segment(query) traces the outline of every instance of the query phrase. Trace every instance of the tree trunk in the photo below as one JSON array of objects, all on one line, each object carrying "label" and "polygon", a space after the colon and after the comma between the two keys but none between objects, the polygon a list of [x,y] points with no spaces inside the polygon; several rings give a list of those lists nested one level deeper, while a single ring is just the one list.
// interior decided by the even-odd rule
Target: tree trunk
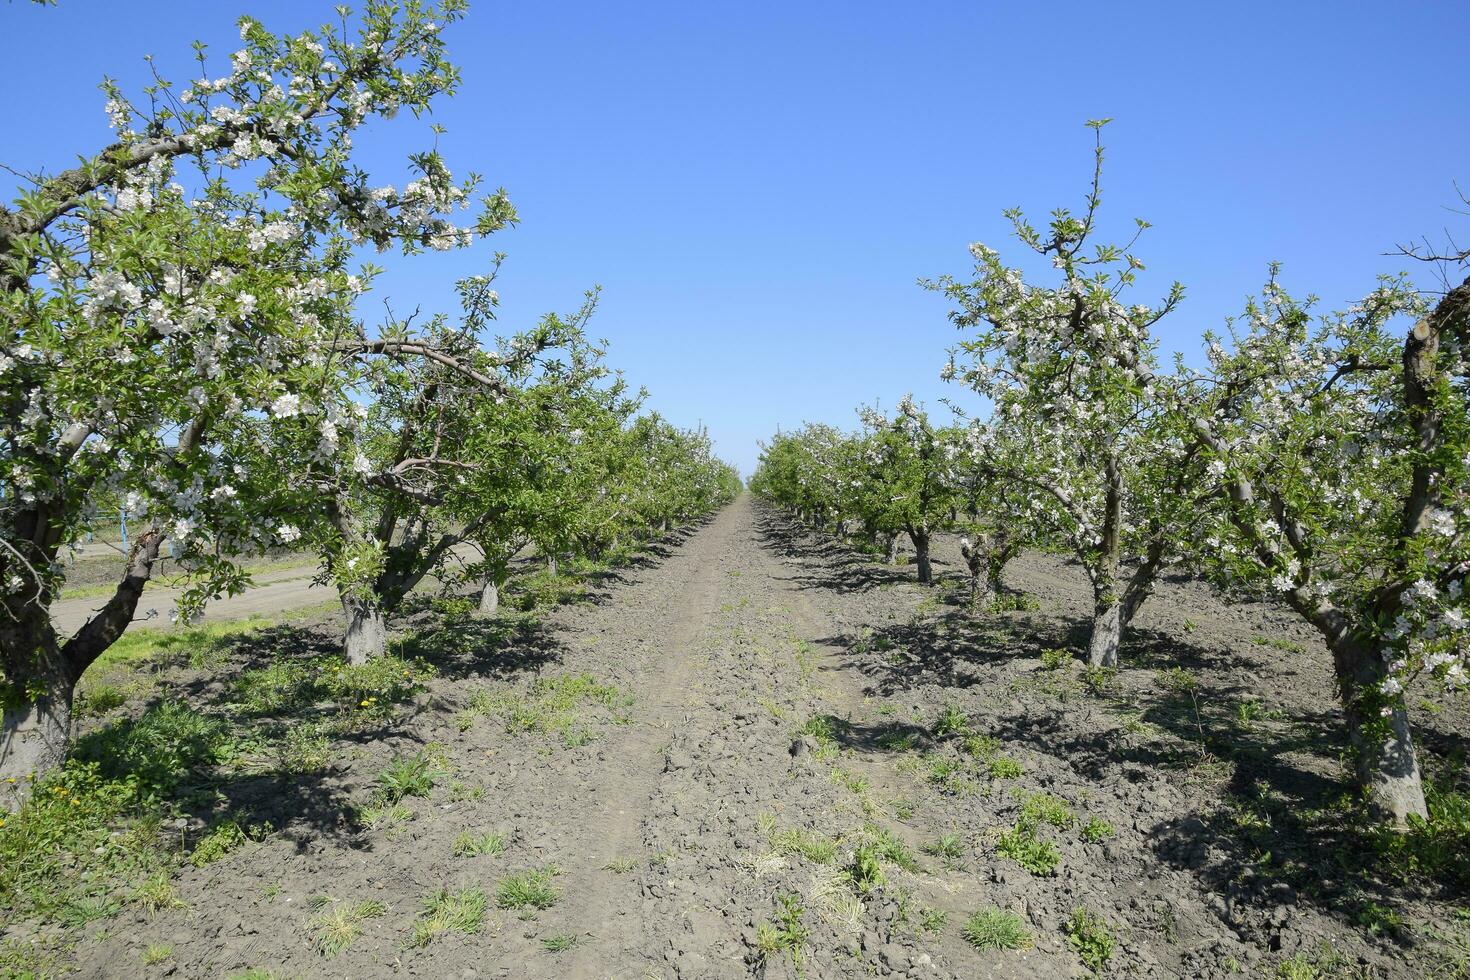
[{"label": "tree trunk", "polygon": [[497,615],[500,597],[500,590],[496,581],[490,579],[484,583],[481,593],[478,608],[478,615],[489,618]]},{"label": "tree trunk", "polygon": [[18,808],[30,791],[34,780],[64,763],[70,743],[74,677],[57,647],[56,638],[45,612],[39,610],[4,630],[6,644],[29,641],[30,649],[40,652],[18,663],[12,660],[13,680],[17,688],[39,692],[33,701],[18,691],[16,701],[5,704],[0,732],[0,812]]},{"label": "tree trunk", "polygon": [[69,749],[75,685],[87,668],[120,637],[131,621],[164,537],[156,527],[134,538],[124,576],[111,597],[64,645],[59,643],[50,617],[49,596],[0,607],[0,652],[5,674],[15,685],[5,703],[0,728],[0,781],[0,807],[17,807],[28,790],[31,775],[38,779],[63,763]]},{"label": "tree trunk", "polygon": [[885,560],[887,564],[892,565],[896,564],[897,560],[898,535],[895,533],[887,535],[885,549]]},{"label": "tree trunk", "polygon": [[559,574],[557,556],[554,552],[548,552],[546,556],[547,564],[546,570],[552,576],[556,576]]},{"label": "tree trunk", "polygon": [[1378,820],[1390,820],[1401,829],[1407,826],[1409,816],[1428,817],[1417,754],[1402,697],[1394,697],[1388,702],[1389,713],[1385,718],[1371,705],[1379,699],[1373,697],[1387,674],[1386,666],[1370,647],[1349,635],[1332,644],[1333,659],[1355,761],[1355,776],[1360,787],[1367,793],[1370,809]]},{"label": "tree trunk", "polygon": [[346,627],[343,650],[349,663],[355,665],[365,664],[371,658],[383,656],[386,652],[387,633],[384,615],[380,606],[376,601],[342,596],[341,601],[346,619]]},{"label": "tree trunk", "polygon": [[1089,646],[1089,664],[1095,667],[1116,667],[1124,626],[1124,603],[1116,598],[1100,598],[1096,599]]},{"label": "tree trunk", "polygon": [[972,574],[971,583],[970,605],[972,610],[990,609],[997,593],[992,580],[987,575]]},{"label": "tree trunk", "polygon": [[918,573],[918,583],[927,585],[932,583],[932,567],[930,555],[930,537],[928,532],[920,532],[910,531],[910,537],[916,552],[916,561]]}]

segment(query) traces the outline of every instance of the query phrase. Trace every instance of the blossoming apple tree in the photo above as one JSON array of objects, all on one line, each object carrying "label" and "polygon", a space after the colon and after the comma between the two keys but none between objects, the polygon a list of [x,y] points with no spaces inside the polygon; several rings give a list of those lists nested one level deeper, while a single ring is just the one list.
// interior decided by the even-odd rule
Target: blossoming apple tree
[{"label": "blossoming apple tree", "polygon": [[[437,151],[411,155],[415,178],[404,187],[375,186],[353,160],[352,133],[371,117],[421,111],[457,86],[458,72],[445,56],[442,29],[460,16],[464,3],[372,0],[354,21],[292,36],[272,34],[251,18],[239,22],[244,43],[223,73],[210,76],[204,50],[199,48],[200,77],[181,88],[160,76],[135,100],[105,84],[112,141],[66,172],[33,175],[16,201],[0,210],[0,575],[0,649],[4,710],[0,773],[10,776],[45,770],[62,760],[69,740],[73,686],[82,673],[126,628],[166,539],[194,579],[185,610],[244,581],[232,555],[269,545],[277,538],[279,496],[241,490],[258,476],[234,450],[230,433],[319,373],[323,360],[385,353],[400,342],[341,332],[353,301],[368,283],[349,269],[354,243],[411,250],[456,248],[515,219],[503,195],[490,195],[466,228],[451,223],[451,213],[470,204],[477,180],[455,182]],[[62,550],[86,532],[101,496],[123,500],[143,529],[133,537],[117,588],[73,636],[59,636],[49,612],[63,584]],[[448,355],[423,348],[417,354],[453,363]]]},{"label": "blossoming apple tree", "polygon": [[1386,278],[1366,300],[1346,313],[1314,318],[1311,301],[1297,301],[1277,284],[1275,270],[1263,293],[1233,325],[1230,346],[1208,337],[1209,368],[1191,379],[1204,393],[1191,424],[1209,448],[1209,479],[1216,503],[1201,550],[1220,579],[1272,591],[1321,633],[1332,655],[1359,782],[1376,814],[1399,823],[1427,815],[1419,765],[1404,694],[1414,682],[1453,691],[1466,687],[1470,638],[1465,579],[1470,570],[1470,376],[1470,279],[1451,289],[1432,308],[1401,278]]},{"label": "blossoming apple tree", "polygon": [[1189,514],[1189,492],[1202,459],[1201,446],[1164,407],[1180,396],[1156,370],[1155,342],[1149,332],[1183,297],[1177,282],[1158,305],[1125,305],[1120,299],[1143,267],[1128,245],[1091,245],[1100,202],[1101,121],[1090,124],[1098,134],[1092,185],[1081,216],[1062,208],[1054,212],[1044,234],[1016,210],[1008,212],[1021,243],[1051,261],[1059,280],[1051,286],[1027,281],[1020,269],[1006,265],[996,250],[975,243],[976,277],[969,283],[946,277],[927,285],[944,293],[958,306],[950,315],[959,328],[976,332],[962,342],[944,376],[956,377],[992,403],[992,418],[975,426],[973,445],[991,475],[1024,490],[1031,498],[1027,511],[1042,515],[1044,530],[1067,541],[1088,575],[1095,601],[1088,659],[1093,665],[1116,666],[1123,633],[1152,588],[1161,566],[1178,556],[1179,529]]}]

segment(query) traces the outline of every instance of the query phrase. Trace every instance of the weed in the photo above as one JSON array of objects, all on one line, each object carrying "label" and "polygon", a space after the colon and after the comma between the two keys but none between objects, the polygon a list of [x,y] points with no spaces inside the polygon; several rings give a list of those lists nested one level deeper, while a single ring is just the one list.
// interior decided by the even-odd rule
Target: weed
[{"label": "weed", "polygon": [[331,762],[330,741],[317,726],[290,726],[275,747],[273,765],[276,772],[283,775],[304,775],[320,772]]},{"label": "weed", "polygon": [[478,833],[466,831],[457,836],[453,844],[453,854],[458,857],[477,856],[497,856],[504,852],[506,844],[505,836],[499,833],[491,832]]},{"label": "weed", "polygon": [[1083,964],[1094,972],[1099,972],[1112,960],[1117,943],[1105,922],[1078,905],[1063,927],[1069,943],[1078,954]]},{"label": "weed", "polygon": [[925,908],[920,913],[919,924],[922,931],[933,934],[942,932],[948,920],[949,912],[933,908]]},{"label": "weed", "polygon": [[426,752],[419,752],[412,756],[396,758],[376,777],[382,799],[390,803],[398,803],[406,797],[427,797],[440,777],[444,775],[434,759]]},{"label": "weed", "polygon": [[1051,874],[1060,863],[1060,855],[1054,845],[1035,836],[1034,829],[1019,822],[1014,828],[1001,834],[997,840],[996,849],[998,853],[1013,860],[1034,875],[1043,876]]},{"label": "weed", "polygon": [[964,738],[961,744],[962,750],[968,755],[976,759],[987,760],[995,756],[999,751],[1001,744],[999,740],[991,736],[971,734]]},{"label": "weed", "polygon": [[958,708],[952,705],[946,705],[931,727],[932,734],[937,737],[958,736],[963,736],[970,733],[969,720],[967,715]]},{"label": "weed", "polygon": [[496,896],[496,905],[503,909],[526,910],[546,910],[557,904],[561,897],[559,892],[552,886],[551,881],[560,872],[553,865],[502,878]]},{"label": "weed", "polygon": [[1082,826],[1080,832],[1081,839],[1089,843],[1098,843],[1115,835],[1115,829],[1112,824],[1097,817],[1091,817]]},{"label": "weed", "polygon": [[939,837],[923,846],[924,852],[936,857],[957,858],[963,856],[965,849],[963,839],[959,834],[951,833]]},{"label": "weed", "polygon": [[603,869],[619,875],[630,873],[636,868],[637,862],[629,858],[617,858],[602,867]]},{"label": "weed", "polygon": [[973,913],[967,920],[961,930],[962,937],[976,950],[1006,949],[1019,950],[1029,948],[1032,942],[1030,934],[1017,914],[997,908],[990,908]]},{"label": "weed", "polygon": [[562,934],[542,938],[541,943],[544,949],[549,952],[562,952],[571,949],[577,942],[577,937],[569,934]]},{"label": "weed", "polygon": [[1062,648],[1054,648],[1042,652],[1040,659],[1043,670],[1054,671],[1060,669],[1070,663],[1072,659],[1071,653],[1067,650]]},{"label": "weed", "polygon": [[847,876],[859,893],[866,894],[885,883],[886,877],[879,858],[880,851],[873,843],[865,843],[856,848],[847,870]]},{"label": "weed", "polygon": [[149,876],[134,889],[132,899],[150,915],[161,911],[186,908],[185,903],[178,898],[177,892],[166,872],[158,872]]},{"label": "weed", "polygon": [[1029,795],[1024,802],[1019,822],[1032,828],[1041,822],[1060,829],[1070,828],[1076,819],[1066,802],[1051,794],[1043,792]]},{"label": "weed", "polygon": [[165,944],[149,944],[142,953],[142,962],[144,966],[151,966],[160,964],[168,960],[173,955],[173,946]]},{"label": "weed", "polygon": [[798,895],[783,895],[778,897],[777,923],[760,923],[757,928],[756,947],[762,959],[766,960],[785,954],[795,966],[801,964],[804,945],[810,935],[809,929],[803,924],[804,907]]},{"label": "weed", "polygon": [[468,936],[477,933],[483,924],[489,900],[484,891],[478,888],[468,888],[455,892],[440,888],[425,898],[409,945],[418,947],[426,945],[439,935],[448,931],[456,931]]},{"label": "weed", "polygon": [[198,868],[220,860],[247,841],[250,837],[234,816],[218,821],[196,844],[190,857],[190,862]]},{"label": "weed", "polygon": [[122,706],[127,700],[127,696],[122,689],[114,685],[103,683],[97,683],[88,686],[81,691],[77,699],[75,711],[79,717],[100,717]]},{"label": "weed", "polygon": [[991,777],[997,779],[1014,779],[1023,776],[1024,770],[1020,763],[1006,756],[997,756],[989,761],[988,770]]},{"label": "weed", "polygon": [[1395,910],[1374,902],[1369,902],[1358,911],[1356,918],[1359,925],[1374,935],[1399,935],[1405,930],[1406,926],[1401,914]]},{"label": "weed", "polygon": [[1093,693],[1100,696],[1109,692],[1112,688],[1118,675],[1118,670],[1114,668],[1101,666],[1089,666],[1084,669],[1082,676],[1084,682]]},{"label": "weed", "polygon": [[1176,666],[1160,672],[1156,679],[1158,684],[1166,690],[1178,694],[1185,694],[1195,691],[1198,687],[1198,678],[1184,667]]},{"label": "weed", "polygon": [[767,832],[767,838],[773,852],[780,855],[799,854],[806,859],[819,864],[829,864],[836,859],[837,851],[837,843],[819,831],[798,829],[777,830],[773,828]]},{"label": "weed", "polygon": [[324,913],[312,919],[310,924],[317,949],[326,958],[333,958],[348,947],[360,933],[362,922],[368,919],[379,917],[386,913],[387,908],[383,903],[373,900],[366,900],[350,905],[339,905],[329,913]]}]

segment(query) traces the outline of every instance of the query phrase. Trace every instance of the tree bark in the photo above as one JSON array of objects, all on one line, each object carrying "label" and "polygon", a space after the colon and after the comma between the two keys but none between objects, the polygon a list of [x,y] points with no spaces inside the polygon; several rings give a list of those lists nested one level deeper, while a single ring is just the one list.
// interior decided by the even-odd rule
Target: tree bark
[{"label": "tree bark", "polygon": [[1428,817],[1417,753],[1402,697],[1393,697],[1388,704],[1389,714],[1385,717],[1366,705],[1378,700],[1371,697],[1388,674],[1385,664],[1369,645],[1350,635],[1345,635],[1330,644],[1355,763],[1355,778],[1367,794],[1370,809],[1376,819],[1390,821],[1400,828],[1407,827],[1409,816]]},{"label": "tree bark", "polygon": [[[75,678],[59,649],[46,611],[38,609],[2,631],[6,644],[27,644],[34,653],[19,663],[11,662],[16,689],[3,710],[3,725],[0,730],[0,812],[19,808],[30,791],[34,780],[63,764],[69,747]],[[41,692],[32,700],[24,694],[28,689]]]},{"label": "tree bark", "polygon": [[554,552],[548,552],[546,556],[547,562],[547,571],[550,575],[555,576],[559,574],[557,557]]},{"label": "tree bark", "polygon": [[0,653],[4,660],[6,675],[14,682],[0,719],[0,779],[17,781],[0,783],[0,797],[7,808],[19,805],[33,776],[39,778],[63,763],[70,745],[74,689],[85,670],[121,635],[131,621],[162,544],[163,534],[154,528],[138,536],[133,542],[124,576],[109,599],[67,642],[60,644],[50,618],[50,595],[43,595],[7,606],[0,614]]},{"label": "tree bark", "polygon": [[1089,644],[1089,664],[1095,667],[1116,667],[1125,622],[1123,616],[1123,602],[1115,598],[1100,598],[1096,600]]},{"label": "tree bark", "polygon": [[477,610],[479,616],[488,618],[497,615],[500,599],[500,591],[498,583],[492,579],[485,581],[482,589]]},{"label": "tree bark", "polygon": [[896,564],[897,560],[898,534],[894,533],[886,535],[885,556],[885,560],[887,564],[892,565]]},{"label": "tree bark", "polygon": [[374,600],[364,600],[343,595],[341,599],[346,621],[343,650],[349,664],[363,665],[370,659],[383,656],[386,652],[387,634],[385,618],[380,605]]},{"label": "tree bark", "polygon": [[910,530],[909,534],[916,552],[917,579],[920,584],[927,585],[932,583],[932,566],[930,554],[930,536],[927,531],[919,530]]}]

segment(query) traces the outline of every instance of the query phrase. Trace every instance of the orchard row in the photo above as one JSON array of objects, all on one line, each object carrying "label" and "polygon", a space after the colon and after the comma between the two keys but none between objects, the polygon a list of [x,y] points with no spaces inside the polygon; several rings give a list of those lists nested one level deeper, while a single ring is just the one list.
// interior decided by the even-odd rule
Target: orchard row
[{"label": "orchard row", "polygon": [[[356,259],[365,246],[411,254],[463,248],[517,220],[503,191],[476,198],[479,178],[455,181],[436,148],[409,155],[413,179],[403,186],[375,185],[356,160],[352,134],[370,119],[422,113],[456,89],[459,73],[446,57],[441,31],[464,13],[462,0],[374,2],[355,19],[297,35],[274,35],[249,17],[240,21],[242,44],[219,74],[198,50],[198,78],[181,87],[160,76],[135,99],[104,85],[114,140],[71,170],[42,177],[0,217],[0,698],[4,704],[0,775],[24,782],[59,765],[70,743],[73,690],[84,671],[124,632],[163,553],[172,555],[190,583],[179,614],[194,617],[207,600],[248,586],[242,560],[280,547],[314,552],[345,609],[345,654],[356,664],[385,651],[385,619],[417,584],[460,560],[482,591],[482,608],[492,611],[513,557],[529,545],[553,565],[563,555],[591,557],[708,512],[739,493],[739,475],[713,455],[706,433],[677,429],[642,406],[584,332],[597,294],[570,315],[548,315],[530,330],[489,343],[499,299],[493,284],[501,256],[459,284],[456,315],[396,315],[370,327],[359,318],[376,270]],[[52,610],[66,579],[65,550],[122,510],[133,531],[117,587],[73,636],[58,636]]]},{"label": "orchard row", "polygon": [[[997,588],[1006,562],[1028,544],[1063,548],[1086,570],[1094,598],[1089,657],[1094,666],[1114,668],[1130,623],[1166,568],[1189,570],[1239,594],[1272,594],[1320,632],[1333,660],[1360,782],[1375,815],[1402,825],[1427,811],[1405,697],[1412,685],[1427,696],[1466,688],[1470,638],[1465,579],[1470,567],[1469,279],[1437,296],[1425,296],[1403,276],[1382,277],[1362,302],[1342,312],[1322,313],[1282,288],[1277,271],[1221,336],[1205,334],[1199,368],[1181,356],[1167,369],[1157,356],[1159,323],[1175,312],[1184,292],[1178,283],[1151,305],[1129,298],[1143,264],[1133,250],[1146,221],[1125,245],[1096,243],[1102,146],[1099,138],[1091,188],[1080,215],[1061,208],[1039,229],[1016,210],[1008,213],[1023,249],[1043,258],[1023,271],[983,244],[971,245],[975,273],[967,282],[948,277],[923,284],[948,298],[960,336],[942,376],[977,398],[955,400],[958,408],[983,407],[986,415],[938,426],[907,397],[891,419],[866,408],[854,434],[816,425],[776,436],[766,448],[751,488],[812,523],[886,548],[902,532],[913,542],[920,582],[930,581],[929,538],[939,530],[959,530],[978,601]],[[1464,266],[1470,253],[1431,257],[1448,267]]]}]

